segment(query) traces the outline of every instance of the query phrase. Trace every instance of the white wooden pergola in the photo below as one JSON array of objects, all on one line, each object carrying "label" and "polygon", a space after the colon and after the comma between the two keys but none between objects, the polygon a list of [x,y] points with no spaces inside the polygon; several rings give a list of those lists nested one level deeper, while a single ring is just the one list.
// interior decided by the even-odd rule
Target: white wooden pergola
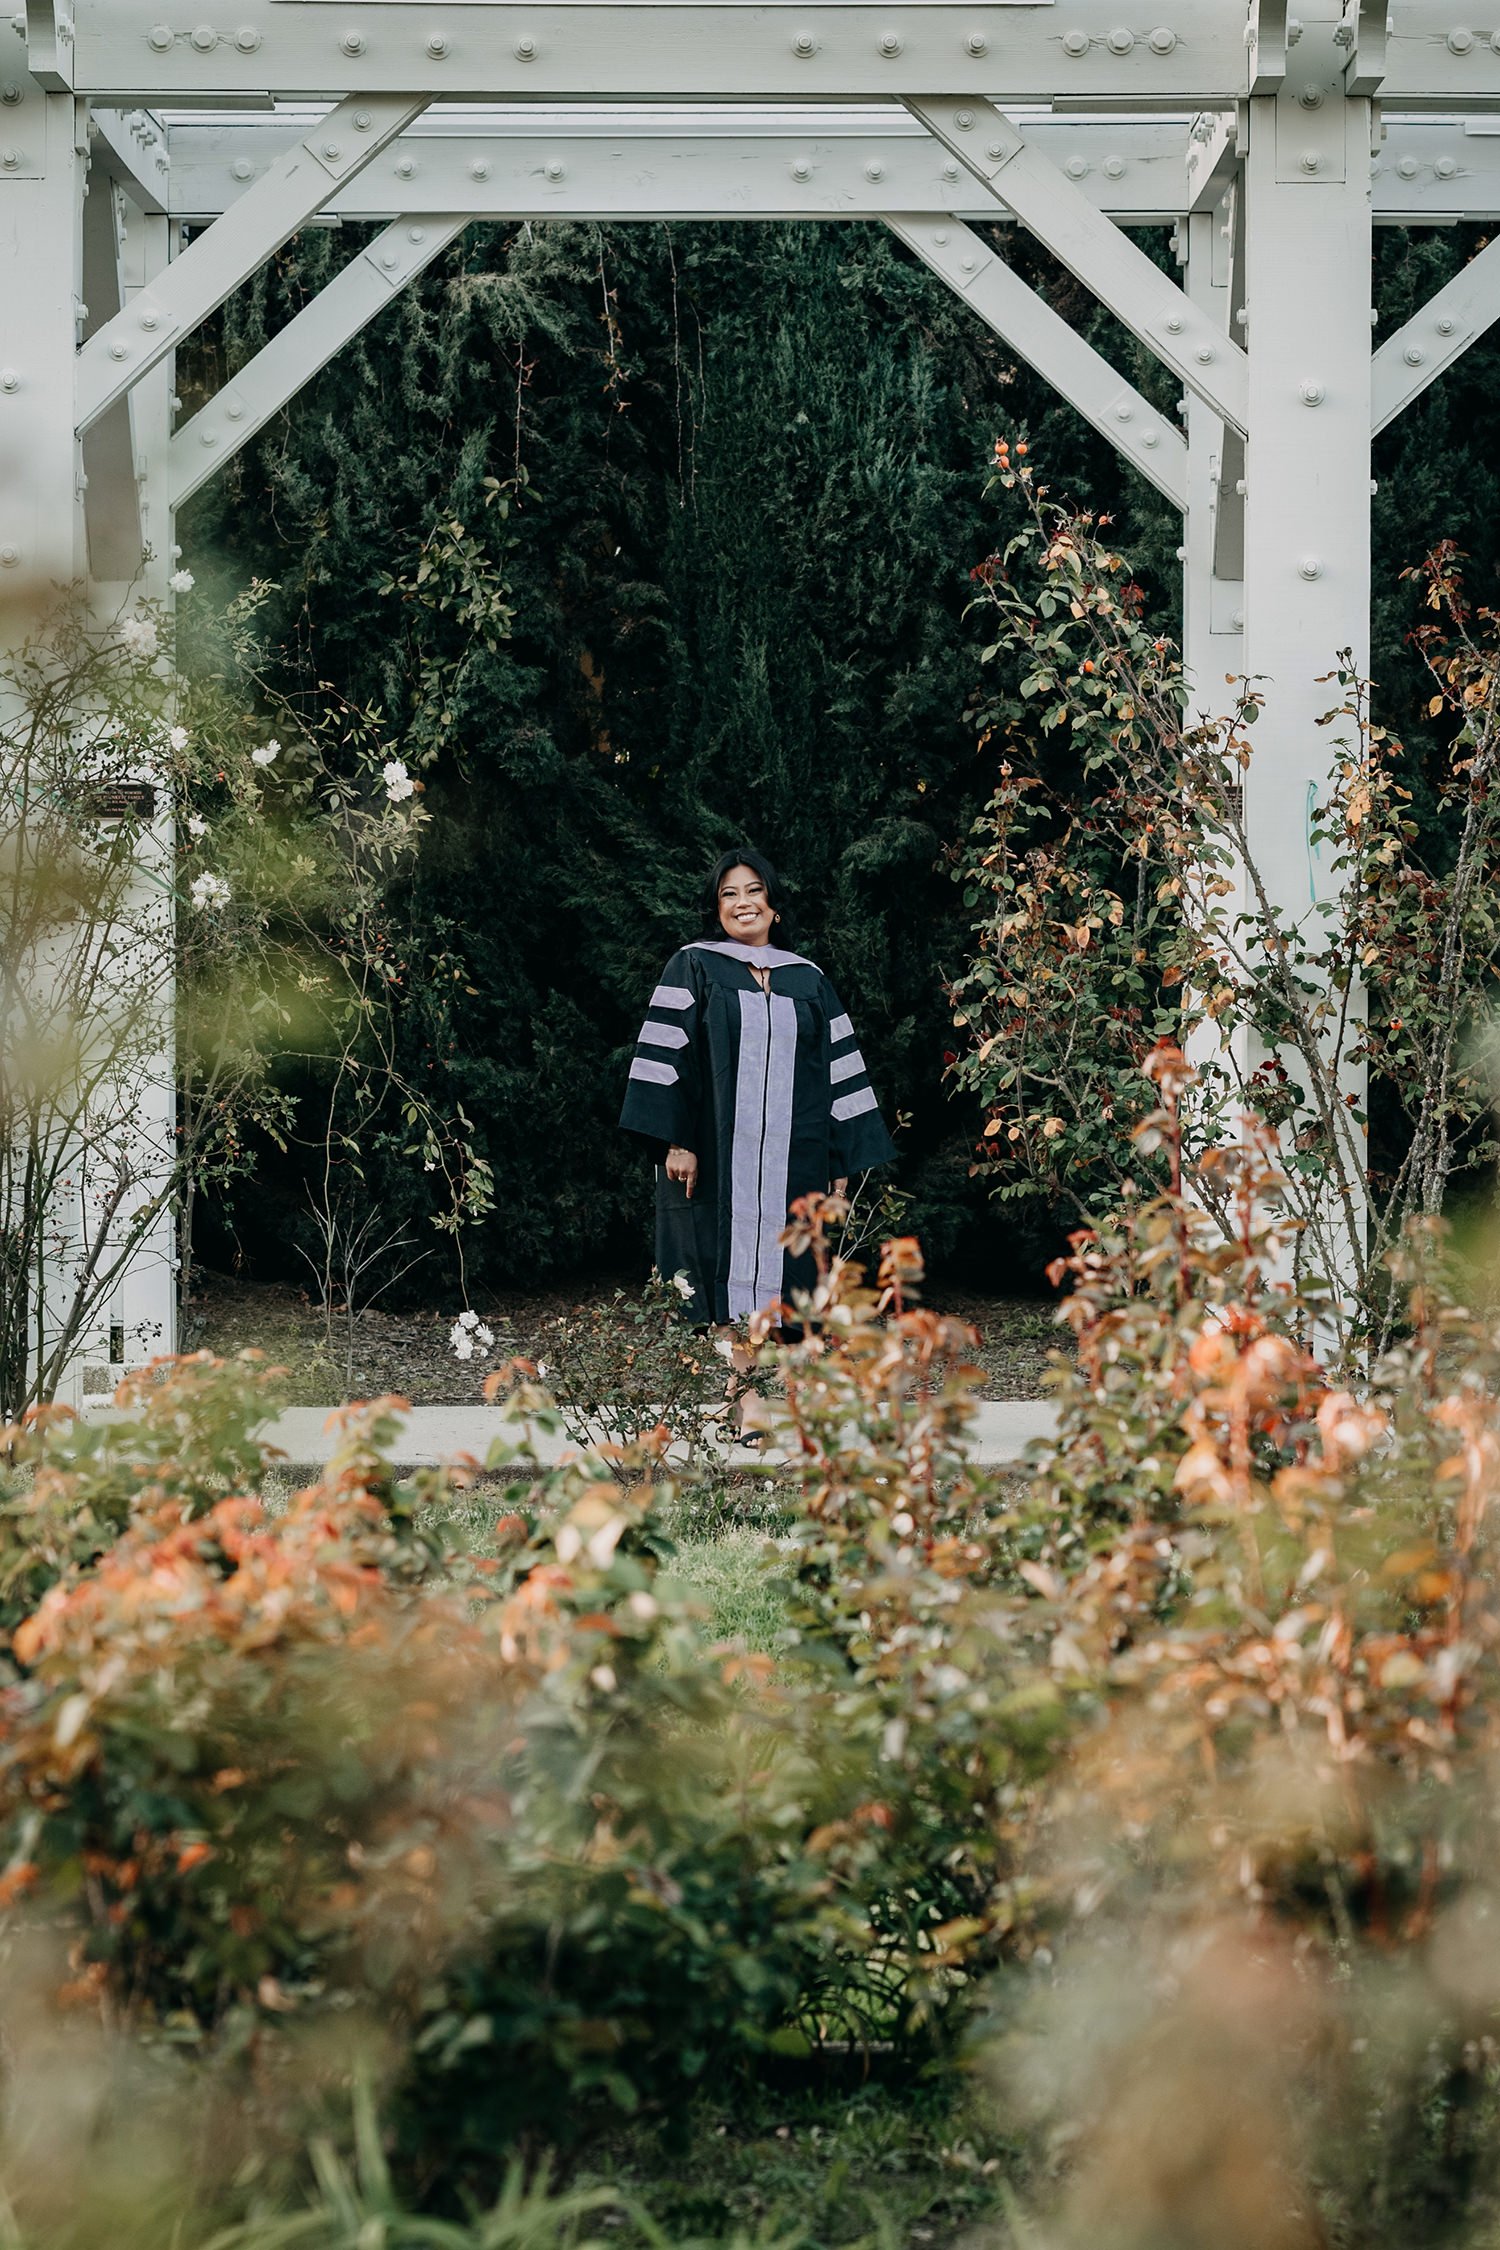
[{"label": "white wooden pergola", "polygon": [[[1226,673],[1265,676],[1271,699],[1245,808],[1252,842],[1278,904],[1300,915],[1318,895],[1307,813],[1325,777],[1317,680],[1343,647],[1369,666],[1371,439],[1500,314],[1500,240],[1375,352],[1371,345],[1371,226],[1500,218],[1500,0],[1478,21],[1468,0],[1308,1],[1150,0],[933,0],[31,0],[0,28],[0,635],[17,634],[57,585],[84,582],[105,612],[137,590],[166,601],[175,560],[174,511],[473,219],[882,219],[1182,511],[1186,665],[1212,701]],[[174,349],[302,225],[324,219],[386,222],[372,243],[196,416],[174,428]],[[1182,383],[1180,414],[1165,416],[1043,302],[972,225],[1000,219],[1029,228]],[[136,1262],[115,1325],[129,1335],[173,1336],[171,1243],[163,1236]],[[1142,225],[1173,227],[1180,284],[1130,237]]]}]

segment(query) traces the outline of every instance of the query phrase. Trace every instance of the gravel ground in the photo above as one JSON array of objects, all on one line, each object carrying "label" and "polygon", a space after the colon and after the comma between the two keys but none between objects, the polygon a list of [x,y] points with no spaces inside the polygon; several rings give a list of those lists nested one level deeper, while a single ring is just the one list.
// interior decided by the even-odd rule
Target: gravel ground
[{"label": "gravel ground", "polygon": [[[448,1342],[453,1308],[387,1313],[378,1308],[358,1313],[351,1325],[337,1312],[330,1326],[319,1307],[294,1288],[205,1276],[183,1322],[182,1348],[226,1355],[253,1346],[290,1370],[289,1404],[320,1405],[341,1398],[399,1393],[415,1404],[472,1404],[480,1398],[484,1372],[510,1356],[545,1358],[548,1323],[636,1285],[629,1276],[606,1276],[534,1293],[488,1293],[474,1298],[474,1308],[495,1333],[495,1348],[484,1361],[458,1362]],[[1048,1354],[1063,1343],[1050,1304],[934,1288],[929,1294],[936,1307],[969,1321],[982,1337],[977,1359],[987,1372],[986,1396],[1019,1399],[1041,1397]]]}]

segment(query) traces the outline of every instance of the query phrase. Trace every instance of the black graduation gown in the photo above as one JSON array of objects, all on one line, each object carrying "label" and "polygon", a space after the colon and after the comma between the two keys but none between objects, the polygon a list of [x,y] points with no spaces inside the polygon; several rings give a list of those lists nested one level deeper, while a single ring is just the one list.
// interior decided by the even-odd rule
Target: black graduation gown
[{"label": "black graduation gown", "polygon": [[[657,1162],[656,1254],[658,1270],[668,1278],[685,1272],[694,1293],[684,1309],[693,1322],[731,1323],[813,1281],[812,1261],[786,1259],[778,1240],[793,1200],[892,1159],[895,1153],[850,1022],[832,985],[817,967],[797,954],[725,940],[692,943],[672,955],[651,998],[630,1071],[620,1124],[649,1143]],[[696,1152],[700,1168],[694,1197],[661,1169],[670,1144]],[[750,963],[769,969],[769,993],[750,972]]]}]

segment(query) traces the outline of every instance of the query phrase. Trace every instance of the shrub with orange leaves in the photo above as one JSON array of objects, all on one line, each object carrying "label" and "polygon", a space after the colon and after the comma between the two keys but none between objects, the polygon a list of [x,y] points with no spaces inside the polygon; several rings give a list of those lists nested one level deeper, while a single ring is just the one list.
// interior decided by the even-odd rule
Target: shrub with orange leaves
[{"label": "shrub with orange leaves", "polygon": [[[352,1420],[326,1477],[274,1516],[251,1494],[208,1499],[209,1456],[205,1396],[247,1417],[258,1407],[259,1377],[190,1363],[147,1390],[148,1431],[119,1424],[103,1448],[70,1431],[41,1454],[35,1489],[56,1506],[71,1489],[108,1489],[106,1460],[129,1460],[136,1484],[125,1529],[105,1551],[64,1571],[10,1637],[16,1676],[0,1698],[0,1807],[11,1854],[53,1895],[76,1891],[87,1925],[87,1948],[117,1997],[209,2027],[235,2005],[252,2006],[266,1981],[293,2000],[332,1984],[387,1985],[395,1999],[469,1907],[486,1832],[503,1825],[506,1804],[493,1783],[509,1668],[467,1589],[434,1583],[431,1554],[406,1521],[413,1495],[398,1496],[374,1445],[384,1421],[379,1406]],[[152,1461],[149,1438],[176,1418],[183,1436],[175,1451]]]},{"label": "shrub with orange leaves", "polygon": [[[53,1565],[53,1583],[10,1638],[15,1675],[0,1701],[0,1882],[70,1930],[70,1999],[206,2041],[255,2031],[254,2046],[331,2008],[365,2010],[410,2066],[395,2097],[396,2128],[417,2171],[484,2192],[517,2134],[583,2131],[595,2098],[626,2108],[678,2100],[702,2073],[836,2036],[909,2033],[914,1969],[937,1980],[956,1957],[955,1915],[915,1902],[910,1883],[927,1861],[902,1758],[881,1762],[890,1697],[859,1722],[811,1669],[783,1677],[758,1653],[712,1642],[699,1606],[670,1573],[668,1430],[538,1468],[529,1433],[557,1412],[531,1370],[512,1368],[494,1465],[518,1472],[499,1505],[491,1555],[447,1555],[417,1519],[441,1479],[396,1483],[381,1453],[392,1432],[382,1404],[351,1415],[326,1475],[275,1515],[250,1491],[213,1493],[213,1477],[115,1427],[114,1458],[139,1462],[118,1538]],[[216,1376],[198,1362],[158,1372],[157,1426],[169,1424],[179,1381],[188,1418],[260,1375]],[[35,1440],[58,1503],[106,1470],[61,1422]],[[922,1925],[911,1959],[895,1940],[895,1911]],[[932,1367],[925,1316],[913,1315],[914,1366]],[[862,1319],[849,1332],[860,1366],[877,1341]],[[939,1869],[922,1899],[948,1898],[954,1878]]]},{"label": "shrub with orange leaves", "polygon": [[[1268,788],[1256,742],[1278,725],[1276,685],[1186,677],[1179,647],[1156,628],[1103,519],[1065,505],[1007,452],[991,480],[1015,528],[974,581],[992,679],[972,713],[994,789],[953,867],[974,921],[968,956],[952,985],[956,1080],[985,1112],[970,1166],[1002,1199],[1036,1196],[1107,1230],[1130,1182],[1165,1185],[1164,1168],[1130,1131],[1151,1104],[1141,1065],[1163,1037],[1213,1058],[1196,1081],[1187,1121],[1190,1152],[1231,1151],[1245,1110],[1281,1133],[1285,1200],[1301,1219],[1297,1251],[1307,1272],[1340,1275],[1347,1287],[1329,1311],[1345,1348],[1386,1347],[1401,1312],[1386,1266],[1412,1220],[1437,1216],[1459,1180],[1482,1194],[1500,1156],[1494,1113],[1494,972],[1500,928],[1500,610],[1471,602],[1451,540],[1407,574],[1425,595],[1425,622],[1410,636],[1427,667],[1440,746],[1407,750],[1376,717],[1374,692],[1349,651],[1326,650],[1325,789],[1309,812],[1307,846],[1323,869],[1312,900],[1283,900],[1245,805]],[[1229,1234],[1233,1216],[1208,1172],[1200,1196]]]},{"label": "shrub with orange leaves", "polygon": [[[1149,1858],[1153,1843],[1178,1868],[1206,1853],[1255,1911],[1288,1911],[1330,1936],[1355,1928],[1413,1936],[1425,1928],[1477,1801],[1454,1775],[1500,1748],[1500,1603],[1495,1599],[1492,1499],[1500,1488],[1500,1337],[1440,1295],[1436,1234],[1414,1234],[1396,1277],[1412,1308],[1409,1330],[1357,1394],[1330,1378],[1316,1353],[1319,1308],[1284,1278],[1284,1226],[1274,1217],[1277,1181],[1265,1137],[1248,1128],[1231,1181],[1241,1220],[1232,1242],[1180,1189],[1126,1211],[1112,1232],[1078,1237],[1059,1271],[1078,1356],[1058,1373],[1059,1437],[1039,1453],[1037,1486],[1023,1533],[1051,1668],[1095,1713],[1073,1756],[1080,1797],[1110,1807]],[[1176,1155],[1181,1068],[1145,1126]],[[1220,1807],[1183,1827],[1183,1790]]]},{"label": "shrub with orange leaves", "polygon": [[[1288,1283],[1276,1177],[1265,1138],[1249,1128],[1223,1179],[1239,1214],[1231,1240],[1178,1185],[1075,1241],[1059,1272],[1078,1357],[1058,1370],[1059,1435],[1038,1451],[1035,1489],[1017,1518],[1033,1640],[1071,1710],[1074,1731],[1046,1796],[1045,1846],[1033,1869],[1064,1931],[1060,1971],[1028,2034],[1055,2047],[1049,2120],[1062,2116],[1083,2154],[1049,2240],[1141,2250],[1165,2238],[1235,2250],[1342,2240],[1370,2245],[1451,2238],[1496,2122],[1491,2088],[1500,2041],[1500,1986],[1490,1968],[1500,1744],[1500,1331],[1443,1294],[1441,1230],[1412,1231],[1391,1276],[1407,1315],[1396,1343],[1354,1388],[1322,1364],[1320,1312]],[[1160,1106],[1144,1121],[1180,1182],[1182,1058],[1174,1049],[1156,1056]],[[1070,2011],[1089,2025],[1087,2062],[1065,2028]]]},{"label": "shrub with orange leaves", "polygon": [[1019,1588],[1007,1485],[971,1459],[972,1424],[982,1373],[973,1363],[974,1331],[921,1305],[922,1257],[914,1238],[886,1244],[874,1288],[831,1248],[840,1214],[839,1200],[810,1196],[795,1207],[787,1244],[814,1254],[817,1286],[793,1306],[789,1341],[771,1313],[752,1326],[778,1381],[756,1417],[786,1463],[776,1473],[792,1489],[795,1517],[784,1560],[790,1652],[824,1684],[834,1727],[849,1748],[860,1749],[880,1778],[881,1823],[844,1838],[859,1866],[851,1880],[877,1944],[894,2018],[935,2020],[961,2000],[985,1965],[1034,1940],[1025,1848],[1038,1794],[1068,1720],[1063,1697],[1012,1630]]},{"label": "shrub with orange leaves", "polygon": [[116,1393],[117,1419],[81,1419],[62,1406],[32,1406],[18,1422],[0,1426],[0,1630],[8,1630],[33,1607],[61,1571],[80,1565],[107,1549],[138,1507],[169,1496],[190,1515],[200,1514],[229,1492],[257,1490],[269,1456],[255,1433],[284,1401],[284,1370],[267,1366],[258,1351],[224,1362],[204,1352],[175,1359],[161,1359],[126,1377]]}]

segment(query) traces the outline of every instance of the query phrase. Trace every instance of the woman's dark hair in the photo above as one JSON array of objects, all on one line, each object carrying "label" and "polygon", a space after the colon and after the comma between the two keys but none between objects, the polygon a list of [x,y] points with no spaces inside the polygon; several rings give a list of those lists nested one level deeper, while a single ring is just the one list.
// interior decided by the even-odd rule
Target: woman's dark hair
[{"label": "woman's dark hair", "polygon": [[719,916],[719,890],[726,876],[736,867],[747,866],[764,884],[767,898],[772,908],[781,918],[773,931],[773,942],[785,948],[790,944],[788,933],[792,922],[784,887],[772,863],[761,853],[750,847],[725,852],[716,863],[707,880],[703,901],[704,916],[702,936],[712,940],[724,939],[725,933]]}]

